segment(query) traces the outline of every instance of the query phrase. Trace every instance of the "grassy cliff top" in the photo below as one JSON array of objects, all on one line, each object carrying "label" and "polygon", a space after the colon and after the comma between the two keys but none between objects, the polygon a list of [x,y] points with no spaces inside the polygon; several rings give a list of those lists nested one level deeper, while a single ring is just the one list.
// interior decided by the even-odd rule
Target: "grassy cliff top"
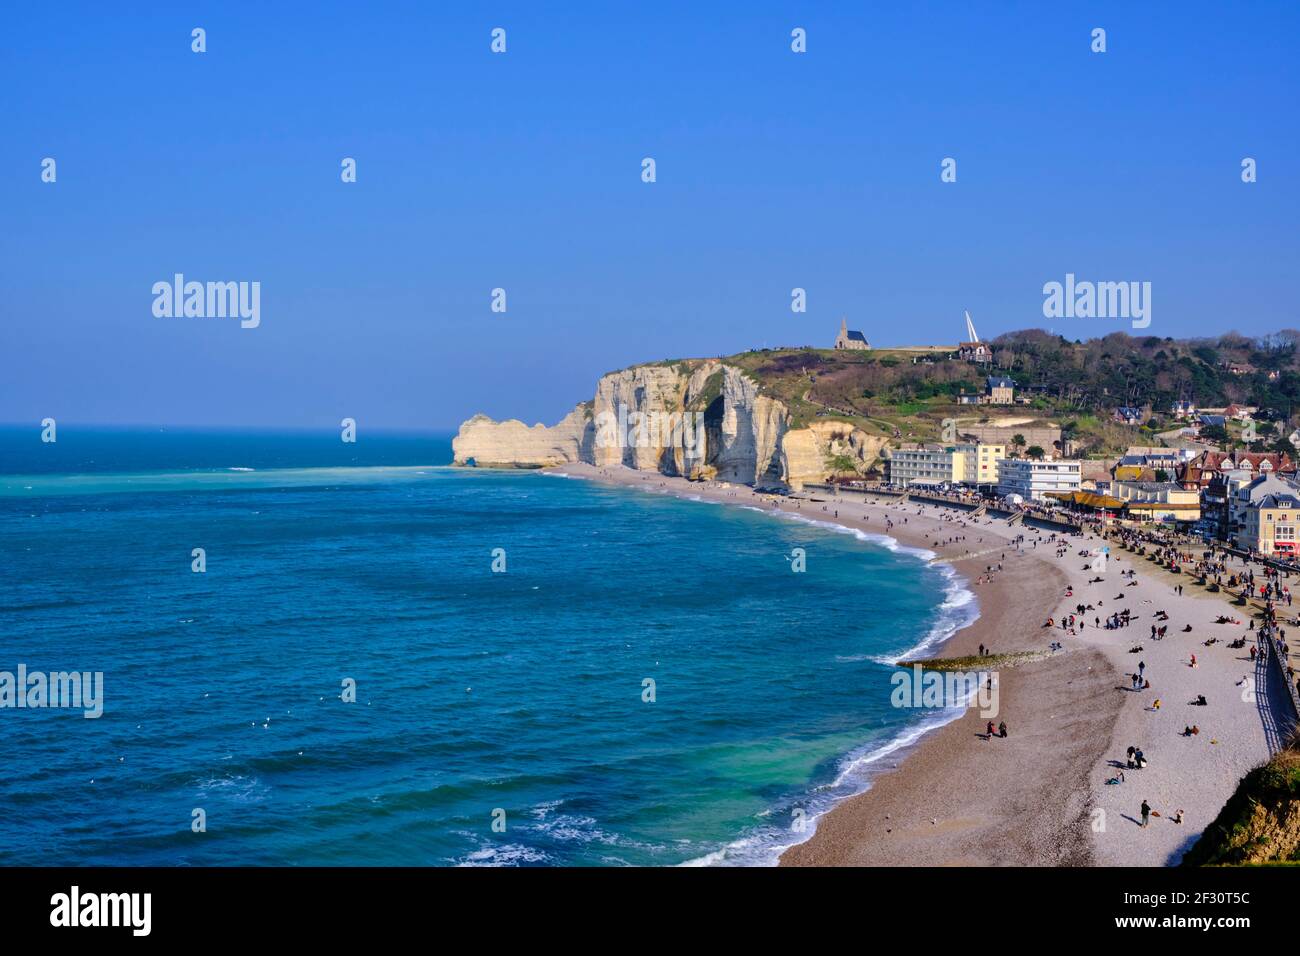
[{"label": "grassy cliff top", "polygon": [[[1300,420],[1300,332],[1288,331],[1253,339],[1231,333],[1215,339],[1177,339],[1154,336],[1136,337],[1118,332],[1099,338],[1072,341],[1037,329],[1006,334],[990,342],[994,361],[981,365],[955,359],[956,344],[924,348],[882,348],[846,351],[810,348],[783,348],[746,351],[719,359],[745,371],[764,393],[785,403],[797,428],[818,420],[848,420],[869,433],[904,440],[939,440],[946,417],[965,425],[1011,417],[1028,428],[1039,422],[1059,424],[1086,456],[1112,455],[1133,444],[1161,445],[1160,433],[1178,426],[1169,413],[1175,400],[1191,399],[1200,407],[1222,407],[1234,403],[1259,407],[1261,420],[1252,450],[1277,449]],[[1029,401],[1005,406],[959,405],[957,396],[983,394],[988,375],[1005,375],[1016,381],[1016,395]],[[1113,420],[1113,411],[1121,405],[1141,408],[1143,425],[1127,426]],[[659,363],[690,371],[708,359],[679,359]],[[1240,445],[1244,437],[1231,427],[1220,444]]]},{"label": "grassy cliff top", "polygon": [[1300,865],[1300,752],[1293,743],[1267,763],[1249,772],[1216,818],[1182,860],[1184,866],[1217,865]]}]

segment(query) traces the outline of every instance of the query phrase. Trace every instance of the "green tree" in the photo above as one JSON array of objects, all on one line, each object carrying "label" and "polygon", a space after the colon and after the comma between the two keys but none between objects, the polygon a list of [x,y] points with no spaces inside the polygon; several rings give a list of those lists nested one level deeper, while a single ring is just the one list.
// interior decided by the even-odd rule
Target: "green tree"
[{"label": "green tree", "polygon": [[1040,461],[1045,457],[1045,450],[1040,446],[1036,445],[1034,446],[1030,446],[1027,450],[1027,454],[1029,458]]},{"label": "green tree", "polygon": [[1223,444],[1229,442],[1229,436],[1225,427],[1218,425],[1207,425],[1200,428],[1200,437],[1204,440],[1218,444]]}]

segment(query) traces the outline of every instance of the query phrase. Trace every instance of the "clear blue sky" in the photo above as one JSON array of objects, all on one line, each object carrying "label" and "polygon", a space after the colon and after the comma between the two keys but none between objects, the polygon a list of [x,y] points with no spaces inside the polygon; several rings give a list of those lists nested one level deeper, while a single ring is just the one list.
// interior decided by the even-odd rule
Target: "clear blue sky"
[{"label": "clear blue sky", "polygon": [[[1300,326],[1296,295],[1300,210],[1300,4],[1228,3],[456,3],[25,5],[0,13],[0,421],[335,426],[346,415],[369,427],[452,427],[473,412],[551,422],[592,392],[597,375],[638,361],[730,353],[757,345],[830,344],[843,314],[878,345],[957,340],[968,308],[983,336],[1050,323],[1041,316],[1043,282],[1078,277],[1153,282],[1153,335],[1188,336]],[[261,281],[262,326],[246,331],[230,320],[154,319],[150,286],[178,271],[192,279]],[[1126,328],[1124,321],[1061,320],[1057,329],[1073,338]],[[1240,183],[1240,160],[1257,158],[1259,183]],[[340,159],[356,157],[359,182],[340,183]],[[508,53],[489,52],[490,29],[507,29]],[[940,160],[958,159],[958,183],[940,183]],[[790,312],[792,287],[808,289],[808,313]],[[508,313],[489,311],[490,289],[507,289]],[[657,159],[658,183],[640,182],[642,157]],[[793,27],[807,28],[808,53],[790,52]],[[57,159],[58,183],[39,181],[43,157]],[[207,53],[190,52],[192,27],[207,29]],[[1092,54],[1089,32],[1106,28],[1108,52]]]}]

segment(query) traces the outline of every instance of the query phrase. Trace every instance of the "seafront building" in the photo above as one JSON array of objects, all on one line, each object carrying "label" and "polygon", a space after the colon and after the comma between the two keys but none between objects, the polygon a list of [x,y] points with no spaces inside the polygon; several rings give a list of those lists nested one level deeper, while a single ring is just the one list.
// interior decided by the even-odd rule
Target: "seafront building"
[{"label": "seafront building", "polygon": [[999,464],[998,494],[1004,496],[1015,494],[1027,499],[1042,500],[1050,493],[1061,493],[1066,494],[1080,490],[1082,466],[1079,460],[1042,461],[1023,459],[1004,459]]},{"label": "seafront building", "polygon": [[1127,516],[1142,521],[1195,522],[1201,518],[1200,494],[1195,491],[1190,491],[1173,482],[1131,481],[1116,481],[1111,484],[1109,491],[1112,496],[1125,503],[1124,510]]},{"label": "seafront building", "polygon": [[887,463],[888,482],[891,486],[905,488],[924,485],[959,484],[974,487],[997,484],[999,462],[1005,458],[1005,446],[977,443],[960,443],[952,445],[922,444],[902,447],[890,451]]},{"label": "seafront building", "polygon": [[1242,528],[1236,533],[1235,540],[1238,547],[1266,555],[1276,555],[1282,557],[1295,557],[1297,553],[1297,543],[1300,538],[1297,533],[1297,525],[1300,521],[1300,496],[1293,490],[1288,493],[1271,493],[1252,503],[1244,512]]}]

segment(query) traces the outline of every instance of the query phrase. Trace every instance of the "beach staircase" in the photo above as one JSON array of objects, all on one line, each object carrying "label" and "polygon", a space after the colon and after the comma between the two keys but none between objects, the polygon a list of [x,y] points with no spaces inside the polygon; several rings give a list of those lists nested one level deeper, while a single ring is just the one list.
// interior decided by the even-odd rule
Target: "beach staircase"
[{"label": "beach staircase", "polygon": [[1012,526],[1022,524],[1026,513],[1022,511],[1017,511],[1007,519],[1007,525]]},{"label": "beach staircase", "polygon": [[987,503],[981,503],[969,513],[969,517],[977,517],[986,513],[987,509]]}]

